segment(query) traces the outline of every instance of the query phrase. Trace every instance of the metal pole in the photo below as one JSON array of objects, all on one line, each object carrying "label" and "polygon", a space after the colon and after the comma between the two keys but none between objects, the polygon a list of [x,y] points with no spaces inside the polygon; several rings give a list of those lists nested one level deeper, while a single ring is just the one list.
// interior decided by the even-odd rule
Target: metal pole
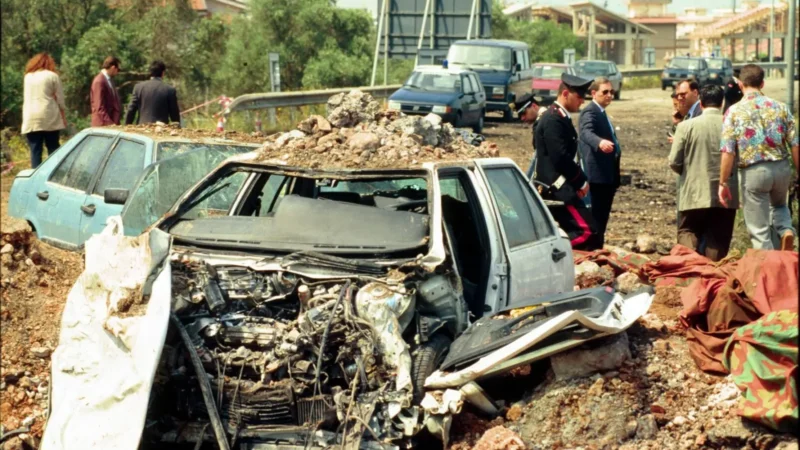
[{"label": "metal pole", "polygon": [[771,5],[770,21],[769,28],[769,34],[770,32],[769,41],[769,47],[768,45],[769,53],[769,63],[773,63],[774,29],[774,19],[775,7],[774,0],[772,0]]},{"label": "metal pole", "polygon": [[386,86],[388,83],[388,71],[389,49],[388,43],[389,41],[389,29],[391,25],[389,15],[388,0],[385,0],[386,7],[384,11],[385,11],[384,22],[385,20],[384,35],[384,81],[383,85]]},{"label": "metal pole", "polygon": [[787,63],[786,73],[787,91],[788,96],[787,105],[790,111],[794,111],[794,77],[796,60],[795,57],[795,50],[796,52],[795,42],[797,31],[797,2],[793,0],[789,0],[788,23],[788,39],[787,52],[784,58]]},{"label": "metal pole", "polygon": [[429,48],[432,49],[434,48],[434,44],[435,40],[434,36],[435,28],[435,20],[436,22],[435,13],[435,4],[433,1],[431,4],[430,14],[431,16],[430,29],[430,33]]},{"label": "metal pole", "polygon": [[475,7],[477,0],[473,0],[471,6],[467,34],[466,39],[469,40],[471,39],[471,35],[473,26]]},{"label": "metal pole", "polygon": [[[376,45],[374,55],[374,59],[370,86],[375,86],[375,80],[379,55],[381,38],[383,27],[383,22],[384,14],[381,14],[379,18],[378,29],[376,40]],[[383,9],[385,9],[389,0],[383,0]]]},{"label": "metal pole", "polygon": [[415,68],[418,64],[419,52],[421,51],[422,43],[423,43],[424,35],[425,28],[430,6],[431,0],[426,0],[425,9],[423,15],[423,19],[421,27],[420,32],[417,49],[417,54],[415,58]]}]

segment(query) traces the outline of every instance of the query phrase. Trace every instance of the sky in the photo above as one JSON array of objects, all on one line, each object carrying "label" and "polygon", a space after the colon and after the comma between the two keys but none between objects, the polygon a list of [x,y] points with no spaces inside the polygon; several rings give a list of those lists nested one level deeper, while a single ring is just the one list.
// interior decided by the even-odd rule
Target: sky
[{"label": "sky", "polygon": [[[337,5],[341,7],[350,8],[367,8],[375,15],[377,10],[378,0],[337,0]],[[612,11],[621,15],[627,15],[627,7],[625,1],[621,0],[590,0],[601,6],[607,1],[607,9]],[[671,4],[667,6],[668,13],[680,14],[686,8],[698,5],[698,0],[672,0]],[[736,2],[737,7],[742,4],[742,0],[707,0],[702,0],[701,4],[710,10],[723,8],[730,9],[734,1]],[[549,5],[562,5],[566,6],[579,0],[538,0],[538,4]],[[516,1],[506,0],[506,4],[520,3]],[[762,3],[769,4],[770,0],[762,0]]]}]

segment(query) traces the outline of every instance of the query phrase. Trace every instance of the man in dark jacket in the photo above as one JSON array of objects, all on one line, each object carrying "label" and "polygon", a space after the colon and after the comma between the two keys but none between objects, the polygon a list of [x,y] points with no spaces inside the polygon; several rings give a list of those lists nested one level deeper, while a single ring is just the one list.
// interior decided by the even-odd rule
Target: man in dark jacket
[{"label": "man in dark jacket", "polygon": [[602,248],[613,201],[616,191],[620,184],[620,164],[621,148],[611,121],[607,114],[606,109],[611,103],[615,92],[610,81],[607,77],[597,77],[589,88],[593,99],[580,113],[579,124],[579,148],[590,187],[591,197],[591,211],[597,227],[597,245]]},{"label": "man in dark jacket", "polygon": [[740,101],[743,97],[743,92],[741,88],[741,83],[738,77],[740,70],[738,69],[734,69],[734,76],[728,80],[724,88],[724,98],[723,115],[733,105]]},{"label": "man in dark jacket", "polygon": [[[534,131],[540,115],[539,101],[530,93],[526,93],[519,98],[515,103],[509,105],[516,111],[519,118],[523,123],[531,125],[531,131]],[[535,165],[535,154],[534,154],[531,163],[527,172],[527,177],[529,181],[532,178]]]},{"label": "man in dark jacket", "polygon": [[180,116],[178,106],[176,89],[163,82],[162,78],[166,68],[164,62],[156,60],[150,66],[149,70],[151,76],[150,80],[138,83],[134,86],[132,102],[128,106],[125,123],[133,124],[137,111],[139,116],[136,123],[143,124],[158,122],[168,123],[169,121],[180,122]]},{"label": "man in dark jacket", "polygon": [[564,206],[552,206],[550,210],[554,218],[567,234],[574,249],[585,250],[593,250],[599,248],[596,236],[596,228],[591,213],[582,200],[590,191],[586,176],[576,161],[578,137],[569,114],[578,112],[591,81],[572,75],[562,74],[557,100],[540,117],[534,131],[536,162],[533,179],[541,184],[537,185],[537,189],[544,198],[563,202]]}]

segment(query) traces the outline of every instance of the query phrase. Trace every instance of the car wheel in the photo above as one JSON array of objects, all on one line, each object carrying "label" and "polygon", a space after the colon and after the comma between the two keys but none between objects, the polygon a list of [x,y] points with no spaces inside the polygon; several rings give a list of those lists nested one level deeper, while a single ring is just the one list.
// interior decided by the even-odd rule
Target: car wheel
[{"label": "car wheel", "polygon": [[462,113],[459,111],[456,116],[455,122],[454,125],[455,128],[459,128],[463,126],[463,124]]},{"label": "car wheel", "polygon": [[484,113],[483,110],[480,114],[477,124],[473,127],[473,131],[478,134],[482,133],[484,125]]},{"label": "car wheel", "polygon": [[666,85],[664,84],[662,84],[662,91],[666,90]]},{"label": "car wheel", "polygon": [[511,122],[513,118],[513,115],[511,110],[510,109],[506,109],[503,113],[503,118],[504,122]]},{"label": "car wheel", "polygon": [[419,403],[424,396],[424,382],[443,362],[451,344],[451,339],[443,334],[439,333],[433,336],[426,342],[418,347],[414,353],[412,359],[412,379],[414,390],[414,399],[415,403]]},{"label": "car wheel", "polygon": [[620,85],[620,89],[616,91],[615,91],[614,95],[614,99],[617,100],[619,100],[621,95],[621,87]]}]

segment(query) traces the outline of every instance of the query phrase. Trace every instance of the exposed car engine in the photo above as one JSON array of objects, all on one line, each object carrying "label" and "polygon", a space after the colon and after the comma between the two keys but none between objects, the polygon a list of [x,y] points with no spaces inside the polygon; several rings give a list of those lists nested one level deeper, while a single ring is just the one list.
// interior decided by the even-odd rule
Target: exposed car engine
[{"label": "exposed car engine", "polygon": [[[214,441],[207,405],[213,400],[231,446],[239,448],[311,448],[334,445],[346,448],[395,448],[403,439],[415,434],[421,426],[421,409],[413,402],[412,359],[407,341],[423,341],[436,332],[455,334],[466,326],[466,305],[448,275],[423,273],[418,269],[384,271],[384,276],[356,275],[330,277],[311,277],[288,270],[259,270],[237,265],[211,265],[195,258],[174,257],[171,263],[173,312],[188,335],[192,349],[188,349],[177,333],[169,333],[151,398],[145,437],[154,449],[166,444]],[[205,398],[192,363],[191,352],[196,352],[210,386],[211,399]]]}]

